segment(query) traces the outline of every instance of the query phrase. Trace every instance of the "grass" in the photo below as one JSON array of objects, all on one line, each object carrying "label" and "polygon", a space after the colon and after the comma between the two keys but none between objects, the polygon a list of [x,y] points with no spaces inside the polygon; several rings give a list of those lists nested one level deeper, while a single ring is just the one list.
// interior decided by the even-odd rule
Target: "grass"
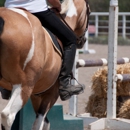
[{"label": "grass", "polygon": [[[97,37],[93,36],[89,36],[89,43],[92,44],[105,44],[103,45],[108,44],[108,37],[106,36],[99,36]],[[118,39],[118,45],[130,45],[130,39],[126,38],[125,40],[123,37],[119,36]]]}]

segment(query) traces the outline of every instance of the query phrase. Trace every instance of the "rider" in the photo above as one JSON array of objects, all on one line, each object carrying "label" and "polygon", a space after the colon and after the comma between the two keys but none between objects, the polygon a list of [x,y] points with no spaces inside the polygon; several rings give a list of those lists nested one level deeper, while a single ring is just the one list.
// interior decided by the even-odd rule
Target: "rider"
[{"label": "rider", "polygon": [[48,1],[52,6],[52,10],[48,9],[48,6],[46,0],[6,0],[5,5],[5,7],[9,8],[13,7],[22,8],[27,10],[37,17],[41,22],[44,27],[48,29],[60,39],[63,45],[64,51],[63,61],[61,70],[59,78],[60,83],[59,92],[59,93],[61,100],[65,100],[69,99],[72,95],[77,95],[84,91],[84,85],[78,84],[80,85],[73,85],[70,83],[71,79],[71,74],[74,61],[75,57],[76,49],[76,44],[77,40],[75,34],[67,27],[64,24],[57,16],[54,12],[58,12],[58,14],[61,10],[61,5],[59,0],[48,0]]}]

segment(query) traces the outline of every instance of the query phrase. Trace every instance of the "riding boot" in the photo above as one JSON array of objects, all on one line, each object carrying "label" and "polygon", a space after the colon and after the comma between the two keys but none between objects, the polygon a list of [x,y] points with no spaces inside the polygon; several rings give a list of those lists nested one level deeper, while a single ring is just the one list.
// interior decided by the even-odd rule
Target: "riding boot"
[{"label": "riding boot", "polygon": [[78,85],[72,85],[71,82],[71,74],[74,62],[76,50],[76,45],[74,44],[70,45],[69,47],[65,47],[64,49],[64,53],[62,66],[61,71],[59,78],[60,82],[59,93],[61,100],[63,100],[63,101],[68,99],[71,98],[72,95],[77,95],[81,93],[83,93],[83,91],[85,87],[85,86],[80,84]]}]

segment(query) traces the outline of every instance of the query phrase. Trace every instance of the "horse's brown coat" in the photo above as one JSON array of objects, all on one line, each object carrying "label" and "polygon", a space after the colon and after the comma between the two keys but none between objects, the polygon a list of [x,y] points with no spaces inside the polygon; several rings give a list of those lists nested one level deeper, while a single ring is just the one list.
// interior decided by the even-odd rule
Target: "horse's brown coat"
[{"label": "horse's brown coat", "polygon": [[[45,91],[48,87],[52,86],[58,77],[61,65],[61,58],[54,48],[52,42],[50,38],[46,32],[41,26],[40,22],[38,21],[36,17],[25,11],[27,14],[30,21],[32,25],[32,30],[26,18],[19,14],[10,10],[1,7],[0,12],[0,16],[4,17],[5,23],[4,30],[1,36],[1,49],[1,71],[4,82],[5,83],[6,81],[11,83],[12,84],[20,84],[22,80],[22,83],[27,82],[31,85],[35,83],[32,83],[37,81],[37,82],[34,88],[33,93],[39,93]],[[34,55],[32,59],[28,64],[25,69],[24,71],[23,69],[24,63],[26,59],[32,43],[31,31],[33,31],[34,35],[34,40],[35,48]],[[11,90],[10,86],[3,86],[7,89]],[[1,82],[0,80],[0,85],[3,85],[2,84],[3,79]],[[35,79],[30,79],[35,76],[36,75]],[[31,80],[31,82],[27,81],[26,79]],[[20,19],[16,21],[16,19]]]}]

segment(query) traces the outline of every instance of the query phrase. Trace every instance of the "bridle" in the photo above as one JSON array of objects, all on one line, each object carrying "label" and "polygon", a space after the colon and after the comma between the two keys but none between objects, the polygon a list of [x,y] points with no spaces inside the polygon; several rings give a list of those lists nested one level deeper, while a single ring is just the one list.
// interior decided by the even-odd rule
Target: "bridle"
[{"label": "bridle", "polygon": [[85,0],[87,9],[86,12],[88,20],[87,18],[86,30],[87,29],[88,29],[89,20],[89,16],[91,12],[90,9],[89,5],[88,0]]},{"label": "bridle", "polygon": [[[87,22],[86,27],[83,34],[82,35],[78,37],[76,35],[77,39],[77,44],[78,46],[76,47],[81,48],[80,46],[83,46],[78,43],[82,43],[82,41],[85,36],[86,31],[88,30],[88,26],[89,20],[90,10],[88,2],[88,0],[85,0],[87,9],[86,12],[85,18],[83,23],[81,27],[76,28],[76,30],[78,30],[82,28],[84,25],[87,17]],[[68,24],[64,19],[60,13],[59,15],[60,17],[70,30],[74,32]]]},{"label": "bridle", "polygon": [[81,42],[82,44],[83,39],[85,36],[86,32],[88,29],[89,20],[90,10],[88,2],[88,0],[85,0],[87,9],[86,12],[85,18],[83,23],[81,27],[77,28],[77,30],[82,28],[84,25],[87,17],[87,22],[86,27],[83,34],[77,38],[77,42],[79,42],[77,44],[78,48],[82,48]]}]

